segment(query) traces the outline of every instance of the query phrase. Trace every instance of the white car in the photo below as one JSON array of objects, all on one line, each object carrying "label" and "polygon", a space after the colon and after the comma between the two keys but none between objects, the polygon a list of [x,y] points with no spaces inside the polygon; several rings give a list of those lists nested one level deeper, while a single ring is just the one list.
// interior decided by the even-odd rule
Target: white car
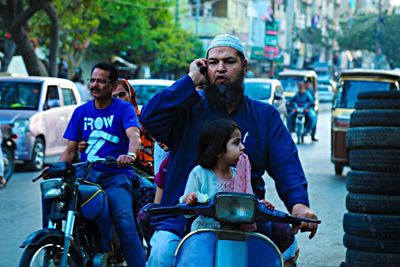
[{"label": "white car", "polygon": [[154,95],[158,93],[162,90],[170,86],[175,82],[174,80],[154,79],[135,79],[131,80],[128,80],[130,84],[134,87],[139,108],[140,109],[141,109],[143,105],[147,103]]},{"label": "white car", "polygon": [[264,102],[268,103],[274,106],[278,110],[283,121],[286,122],[287,113],[285,96],[284,95],[283,88],[280,81],[276,79],[258,78],[245,78],[245,94],[251,98]]},{"label": "white car", "polygon": [[0,124],[9,124],[13,125],[11,131],[16,137],[15,143],[17,148],[15,154],[16,161],[24,162],[27,168],[33,170],[38,170],[42,169],[45,161],[45,157],[55,157],[60,155],[65,149],[67,142],[63,137],[64,132],[74,109],[81,104],[81,97],[75,84],[71,81],[64,79],[48,77],[0,77]]}]

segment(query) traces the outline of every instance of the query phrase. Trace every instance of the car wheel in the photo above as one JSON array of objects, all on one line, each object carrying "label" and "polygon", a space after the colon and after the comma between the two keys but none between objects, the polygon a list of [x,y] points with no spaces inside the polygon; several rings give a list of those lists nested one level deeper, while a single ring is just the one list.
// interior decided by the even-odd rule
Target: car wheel
[{"label": "car wheel", "polygon": [[14,153],[12,149],[8,147],[4,147],[3,150],[4,171],[4,178],[8,181],[11,177],[14,171]]},{"label": "car wheel", "polygon": [[45,149],[44,142],[40,139],[36,139],[36,141],[35,141],[32,153],[32,157],[30,161],[28,163],[27,168],[30,170],[37,171],[42,169],[44,165],[44,159]]},{"label": "car wheel", "polygon": [[335,174],[338,175],[342,175],[344,167],[343,165],[339,164],[335,164]]}]

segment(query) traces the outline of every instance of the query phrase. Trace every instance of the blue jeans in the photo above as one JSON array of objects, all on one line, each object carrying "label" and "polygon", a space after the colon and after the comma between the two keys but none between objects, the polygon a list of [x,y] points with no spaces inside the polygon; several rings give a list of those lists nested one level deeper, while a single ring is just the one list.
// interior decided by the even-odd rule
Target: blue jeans
[{"label": "blue jeans", "polygon": [[132,205],[132,178],[125,174],[114,174],[92,171],[88,180],[89,181],[99,184],[107,194],[112,218],[114,224],[123,250],[125,259],[129,266],[145,266],[145,262],[143,249],[135,223]]}]

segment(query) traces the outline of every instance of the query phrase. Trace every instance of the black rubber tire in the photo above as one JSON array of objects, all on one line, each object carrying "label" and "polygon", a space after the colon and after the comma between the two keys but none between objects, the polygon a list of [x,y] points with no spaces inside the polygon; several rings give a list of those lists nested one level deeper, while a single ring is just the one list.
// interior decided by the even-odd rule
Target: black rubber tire
[{"label": "black rubber tire", "polygon": [[391,172],[400,173],[400,149],[354,149],[350,150],[349,157],[349,165],[353,170],[370,171],[374,171]]},{"label": "black rubber tire", "polygon": [[37,171],[43,169],[44,165],[45,146],[43,141],[39,138],[38,137],[35,141],[33,148],[32,155],[32,157],[30,161],[28,161],[26,166],[28,170]]},{"label": "black rubber tire", "polygon": [[15,164],[14,151],[9,147],[4,147],[2,148],[3,152],[4,172],[4,178],[8,181],[12,176],[14,172]]},{"label": "black rubber tire", "polygon": [[347,190],[352,193],[380,194],[393,195],[400,195],[400,176],[396,174],[392,173],[377,172],[357,171],[348,171],[346,178],[346,182]]},{"label": "black rubber tire", "polygon": [[364,237],[377,238],[400,239],[400,216],[390,215],[376,215],[372,214],[350,213],[345,213],[343,219],[343,224],[344,232],[347,234]]},{"label": "black rubber tire", "polygon": [[342,175],[343,173],[344,165],[342,165],[337,163],[336,162],[334,166],[335,172],[335,174],[338,175]]},{"label": "black rubber tire", "polygon": [[[22,255],[19,265],[19,267],[29,267],[33,258],[37,252],[46,246],[50,246],[54,244],[56,245],[58,250],[62,250],[63,246],[63,244],[61,240],[56,238],[45,238],[45,239],[40,242],[40,243],[26,247]],[[70,256],[68,261],[68,265],[71,266],[84,266],[80,259],[80,258],[75,251],[76,250],[70,250],[69,253]]]},{"label": "black rubber tire", "polygon": [[375,109],[400,109],[400,103],[399,99],[360,99],[362,100],[358,100],[355,102],[355,106],[356,110]]},{"label": "black rubber tire", "polygon": [[350,123],[350,127],[376,126],[395,126],[400,127],[400,110],[356,110],[351,114]]},{"label": "black rubber tire", "polygon": [[400,91],[370,91],[368,92],[362,92],[357,95],[357,98],[360,99],[374,99],[372,100],[381,99],[396,99],[400,100]]},{"label": "black rubber tire", "polygon": [[396,253],[396,254],[400,253],[400,239],[383,239],[371,238],[361,237],[353,235],[345,234],[343,238],[343,243],[346,248],[356,250],[372,252],[385,253]]},{"label": "black rubber tire", "polygon": [[357,127],[353,128],[349,128],[346,134],[346,147],[349,149],[364,148],[368,149],[379,148],[385,149],[386,148],[391,149],[395,148],[400,149],[400,127]]},{"label": "black rubber tire", "polygon": [[400,215],[400,196],[392,196],[384,195],[368,194],[348,193],[346,197],[346,207],[348,211],[353,212],[359,213],[380,214],[396,215]]},{"label": "black rubber tire", "polygon": [[356,267],[400,267],[400,254],[379,253],[360,251],[348,249],[346,252],[346,262],[347,266]]}]

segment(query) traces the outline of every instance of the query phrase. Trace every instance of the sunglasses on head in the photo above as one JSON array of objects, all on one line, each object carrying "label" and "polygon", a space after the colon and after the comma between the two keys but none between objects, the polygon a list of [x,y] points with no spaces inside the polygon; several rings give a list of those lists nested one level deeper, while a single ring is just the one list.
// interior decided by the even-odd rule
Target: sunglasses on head
[{"label": "sunglasses on head", "polygon": [[113,94],[113,97],[116,97],[121,98],[126,96],[128,94],[125,92],[120,92],[116,94]]}]

